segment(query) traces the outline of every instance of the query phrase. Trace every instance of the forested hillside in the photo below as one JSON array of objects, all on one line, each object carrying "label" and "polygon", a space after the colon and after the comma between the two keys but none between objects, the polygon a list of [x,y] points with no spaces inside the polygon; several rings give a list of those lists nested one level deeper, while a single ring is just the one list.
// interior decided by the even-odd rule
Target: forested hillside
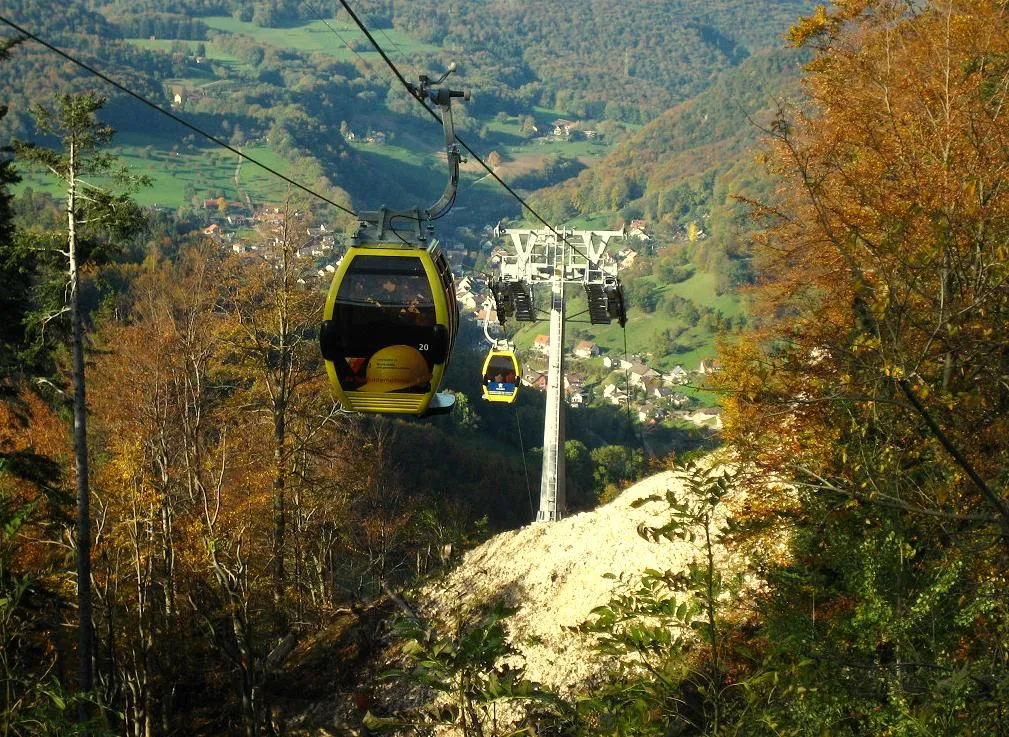
[{"label": "forested hillside", "polygon": [[431,41],[444,35],[446,48],[458,48],[468,63],[471,52],[480,52],[475,63],[493,69],[499,82],[506,82],[541,105],[586,116],[643,122],[661,111],[704,90],[724,69],[734,66],[758,50],[781,44],[782,29],[801,11],[810,8],[810,3],[795,1],[758,4],[733,0],[662,2],[606,0],[538,3],[435,1],[373,2],[373,14],[385,13],[393,25]]},{"label": "forested hillside", "polygon": [[[557,0],[547,3],[408,0],[366,0],[355,4],[356,10],[378,28],[393,28],[419,40],[444,47],[447,56],[462,65],[485,101],[476,109],[493,113],[497,105],[506,105],[512,113],[536,105],[581,116],[643,122],[667,108],[700,92],[722,71],[763,48],[780,45],[783,31],[791,20],[813,3],[801,0],[757,4],[736,0],[662,2],[602,0]],[[89,0],[88,4],[128,26],[131,18],[152,13],[196,16],[229,15],[263,26],[282,26],[293,21],[340,15],[341,5],[334,0],[312,3],[282,0],[255,2],[184,0],[152,6],[130,1],[104,2]]]},{"label": "forested hillside", "polygon": [[[644,217],[654,231],[668,235],[691,222],[703,224],[709,235],[704,250],[738,255],[745,246],[742,234],[747,209],[736,198],[763,199],[773,186],[758,159],[758,141],[767,135],[783,105],[798,98],[802,54],[791,48],[759,53],[721,76],[710,88],[688,102],[673,107],[627,139],[597,165],[558,186],[537,193],[533,201],[555,220],[617,212],[625,222]],[[711,267],[717,259],[709,257],[705,261]]]}]

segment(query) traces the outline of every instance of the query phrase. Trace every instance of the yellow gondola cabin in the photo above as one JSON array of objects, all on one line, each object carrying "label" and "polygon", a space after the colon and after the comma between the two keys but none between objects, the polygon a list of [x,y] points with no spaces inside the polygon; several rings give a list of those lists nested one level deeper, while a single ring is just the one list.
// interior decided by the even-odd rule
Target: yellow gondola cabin
[{"label": "yellow gondola cabin", "polygon": [[436,394],[451,354],[459,319],[452,273],[442,252],[435,244],[423,250],[393,243],[350,248],[333,278],[326,303],[320,342],[332,388],[343,406],[352,411],[424,415],[437,409]]},{"label": "yellow gondola cabin", "polygon": [[487,401],[502,403],[511,403],[516,399],[521,375],[519,362],[513,350],[494,348],[488,354],[484,362],[482,390],[483,396]]}]

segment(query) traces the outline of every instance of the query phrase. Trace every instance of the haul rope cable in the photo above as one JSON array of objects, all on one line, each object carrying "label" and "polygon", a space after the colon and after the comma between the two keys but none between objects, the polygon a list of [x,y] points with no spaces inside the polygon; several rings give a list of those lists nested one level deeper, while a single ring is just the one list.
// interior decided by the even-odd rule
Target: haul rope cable
[{"label": "haul rope cable", "polygon": [[[462,139],[456,134],[455,139],[487,172],[502,187],[524,208],[538,220],[559,239],[592,264],[592,260],[586,254],[570,242],[549,223],[516,192],[494,172],[492,168]],[[408,82],[346,0],[340,0],[341,4],[347,11],[362,32],[402,84],[436,121],[442,120],[434,110],[430,108],[422,97],[417,94],[417,87]]]},{"label": "haul rope cable", "polygon": [[527,490],[527,495],[530,507],[530,512],[534,518],[536,513],[533,502],[524,447],[523,434],[522,435],[521,421],[519,416],[517,404],[513,404],[520,443],[520,452],[522,459],[524,477]]}]

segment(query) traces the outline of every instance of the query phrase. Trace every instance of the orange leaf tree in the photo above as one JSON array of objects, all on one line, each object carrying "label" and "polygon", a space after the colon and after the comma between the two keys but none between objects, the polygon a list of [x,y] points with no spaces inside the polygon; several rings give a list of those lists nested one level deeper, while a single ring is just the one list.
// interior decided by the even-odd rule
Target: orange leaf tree
[{"label": "orange leaf tree", "polygon": [[[955,710],[956,699],[940,699],[940,686],[984,700],[1002,680],[952,686],[942,678],[962,668],[1005,665],[1005,654],[953,656],[953,632],[982,648],[1009,625],[1009,602],[989,582],[1005,579],[1009,555],[1009,499],[1005,486],[1009,359],[1002,336],[1009,311],[1009,194],[1004,187],[1009,146],[1005,104],[1009,101],[1009,16],[1003,3],[975,0],[927,3],[920,8],[897,2],[857,0],[819,11],[793,28],[792,41],[817,48],[805,78],[809,100],[782,115],[768,133],[781,186],[774,201],[757,209],[769,224],[757,242],[761,282],[755,290],[757,326],[725,349],[726,437],[758,470],[794,482],[793,491],[755,491],[749,505],[753,517],[767,519],[788,513],[802,587],[782,584],[778,613],[790,607],[795,640],[822,656],[820,677],[839,678],[838,665],[860,669],[830,696],[812,697],[824,715],[839,708],[840,697],[890,699],[881,720],[926,719],[935,727]],[[817,620],[814,600],[818,592],[821,602],[845,601]],[[945,703],[925,717],[914,709],[932,698]],[[993,716],[979,708],[975,727]],[[979,626],[982,608],[991,630]],[[809,628],[795,634],[801,618]]]}]

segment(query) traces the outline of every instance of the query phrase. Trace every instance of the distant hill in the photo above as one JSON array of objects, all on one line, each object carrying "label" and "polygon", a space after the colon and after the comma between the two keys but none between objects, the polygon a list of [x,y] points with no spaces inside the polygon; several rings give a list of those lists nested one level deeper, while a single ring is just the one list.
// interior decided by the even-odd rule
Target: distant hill
[{"label": "distant hill", "polygon": [[496,94],[586,116],[640,122],[704,90],[723,72],[765,48],[780,46],[783,33],[798,16],[809,11],[815,4],[809,0],[664,0],[554,0],[537,4],[516,0],[358,0],[353,5],[377,23],[384,23],[427,42],[442,45],[465,70],[480,69],[481,94],[486,94],[491,84]]},{"label": "distant hill", "polygon": [[537,194],[535,201],[557,220],[614,212],[622,207],[624,220],[643,218],[654,228],[662,225],[671,230],[690,220],[713,219],[705,228],[715,237],[727,213],[718,213],[719,208],[737,211],[730,199],[735,193],[759,194],[767,185],[752,156],[764,128],[772,121],[780,101],[800,95],[798,82],[803,55],[795,50],[775,49],[754,55],[732,70],[723,73],[713,85],[694,99],[672,108],[628,138],[598,164],[563,183]]},{"label": "distant hill", "polygon": [[[391,28],[409,37],[444,49],[442,62],[456,61],[467,83],[480,91],[474,110],[479,113],[507,108],[514,114],[534,105],[581,116],[642,122],[707,88],[722,72],[762,50],[780,44],[782,34],[797,17],[812,10],[813,0],[600,0],[554,0],[534,4],[520,0],[356,0],[352,4],[396,61],[409,67],[431,59],[430,54],[418,56],[381,34]],[[184,19],[225,15],[263,27],[280,27],[324,17],[348,18],[336,0],[305,3],[298,0],[175,0],[169,4],[144,0],[87,0],[87,5],[115,18],[125,33],[149,25],[152,15],[185,30],[184,38],[199,38],[199,28]],[[366,43],[358,33],[349,35],[354,43]]]}]

